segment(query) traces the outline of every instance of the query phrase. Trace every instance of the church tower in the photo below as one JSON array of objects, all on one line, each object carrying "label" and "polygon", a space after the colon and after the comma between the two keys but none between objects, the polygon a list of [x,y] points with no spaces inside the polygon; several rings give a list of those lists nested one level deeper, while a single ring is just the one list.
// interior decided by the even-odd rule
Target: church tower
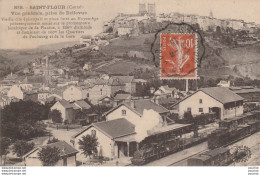
[{"label": "church tower", "polygon": [[156,7],[155,3],[151,4],[153,3],[148,3],[148,15],[154,17],[156,16]]},{"label": "church tower", "polygon": [[144,3],[139,3],[139,15],[143,16],[144,15],[147,13],[146,6],[146,4]]}]

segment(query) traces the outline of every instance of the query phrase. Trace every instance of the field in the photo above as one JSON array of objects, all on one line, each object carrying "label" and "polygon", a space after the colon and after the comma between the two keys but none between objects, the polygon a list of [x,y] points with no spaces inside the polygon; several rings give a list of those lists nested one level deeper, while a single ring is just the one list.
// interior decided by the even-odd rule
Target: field
[{"label": "field", "polygon": [[106,65],[96,70],[99,71],[105,72],[109,74],[114,74],[128,75],[136,69],[143,68],[143,69],[150,68],[151,68],[151,66],[144,64],[139,64],[135,62],[124,60],[119,60],[113,64]]},{"label": "field", "polygon": [[[119,38],[112,40],[109,45],[103,47],[102,50],[107,54],[113,56],[122,56],[125,54],[130,51],[140,51],[144,53],[145,57],[147,57],[147,59],[151,58],[152,56],[150,52],[151,43],[152,43],[154,37],[154,33],[150,33],[152,34],[145,34],[135,37],[130,37],[129,39]],[[144,42],[147,40],[149,42]]]}]

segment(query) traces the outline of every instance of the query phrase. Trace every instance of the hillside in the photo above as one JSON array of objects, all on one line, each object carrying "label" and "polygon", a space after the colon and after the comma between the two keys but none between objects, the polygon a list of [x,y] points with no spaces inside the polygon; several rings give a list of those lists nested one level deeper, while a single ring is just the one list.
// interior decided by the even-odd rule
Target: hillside
[{"label": "hillside", "polygon": [[[109,45],[101,46],[97,52],[89,48],[84,48],[70,52],[68,50],[57,55],[52,55],[50,58],[50,62],[57,67],[69,67],[71,70],[71,75],[84,75],[84,77],[95,74],[99,72],[111,74],[135,75],[140,78],[145,77],[153,77],[159,74],[159,68],[155,67],[152,59],[152,55],[150,51],[152,42],[154,38],[154,33],[142,34],[138,36],[126,38],[124,37],[116,38],[109,41]],[[253,79],[259,79],[260,75],[260,44],[258,43],[252,45],[248,45],[236,47],[228,47],[221,44],[214,40],[208,40],[205,44],[205,53],[198,71],[199,76],[203,76],[206,78],[225,78],[231,75],[234,77],[249,77]],[[7,73],[14,72],[27,66],[27,64],[37,58],[40,58],[50,53],[59,49],[69,47],[74,45],[78,42],[70,42],[68,43],[60,43],[42,46],[36,49],[28,50],[0,50],[0,59],[1,63],[0,70],[0,77]],[[90,72],[83,71],[82,68],[85,63],[89,63],[93,66]]]},{"label": "hillside", "polygon": [[0,49],[0,78],[8,74],[12,71],[12,72],[16,72],[28,66],[28,64],[38,58],[41,58],[48,54],[61,48],[71,46],[77,43],[78,42],[63,42],[61,43],[56,43],[48,45],[42,45],[37,48],[33,49],[18,50],[6,49]]},{"label": "hillside", "polygon": [[[260,43],[250,45],[235,47],[227,47],[213,40],[209,40],[205,45],[206,49],[205,54],[202,60],[201,65],[198,72],[200,76],[211,78],[225,78],[231,75],[235,77],[249,77],[253,79],[259,79],[260,71],[259,67],[260,65]],[[125,58],[130,56],[126,54],[133,51],[142,52],[150,63],[152,63],[152,55],[150,52],[150,47],[154,37],[153,33],[149,34],[144,34],[137,37],[133,37],[129,39],[119,38],[120,39],[115,39],[108,45],[102,48],[102,49],[106,54],[111,56]],[[135,57],[137,62],[141,58]],[[122,65],[124,64],[122,61]]]}]

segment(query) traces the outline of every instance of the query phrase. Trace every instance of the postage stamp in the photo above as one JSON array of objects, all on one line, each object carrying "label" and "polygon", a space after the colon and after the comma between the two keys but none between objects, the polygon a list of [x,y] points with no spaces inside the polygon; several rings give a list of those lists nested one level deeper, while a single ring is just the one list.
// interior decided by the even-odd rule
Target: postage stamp
[{"label": "postage stamp", "polygon": [[160,47],[161,53],[160,58],[161,56],[160,65],[160,78],[163,79],[196,79],[197,77],[197,45],[196,38],[197,40],[196,34],[193,33],[189,34],[183,33],[185,34],[179,33],[161,33],[160,38]]}]

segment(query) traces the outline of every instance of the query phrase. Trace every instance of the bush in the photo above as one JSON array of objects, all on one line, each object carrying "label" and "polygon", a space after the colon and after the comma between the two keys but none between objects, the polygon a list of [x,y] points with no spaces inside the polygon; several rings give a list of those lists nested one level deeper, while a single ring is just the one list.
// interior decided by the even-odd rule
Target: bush
[{"label": "bush", "polygon": [[41,149],[38,153],[39,158],[42,162],[43,166],[54,166],[61,158],[60,154],[60,150],[56,147],[54,147],[46,146],[46,147]]},{"label": "bush", "polygon": [[34,148],[34,143],[29,143],[25,141],[21,140],[19,140],[15,142],[13,146],[13,153],[17,155],[19,157],[21,157],[30,151]]},{"label": "bush", "polygon": [[53,138],[48,140],[47,144],[55,143],[59,141],[60,140],[54,137]]},{"label": "bush", "polygon": [[54,111],[50,111],[49,115],[53,122],[54,123],[62,123],[63,119],[62,119],[60,111],[56,110],[52,110]]}]

